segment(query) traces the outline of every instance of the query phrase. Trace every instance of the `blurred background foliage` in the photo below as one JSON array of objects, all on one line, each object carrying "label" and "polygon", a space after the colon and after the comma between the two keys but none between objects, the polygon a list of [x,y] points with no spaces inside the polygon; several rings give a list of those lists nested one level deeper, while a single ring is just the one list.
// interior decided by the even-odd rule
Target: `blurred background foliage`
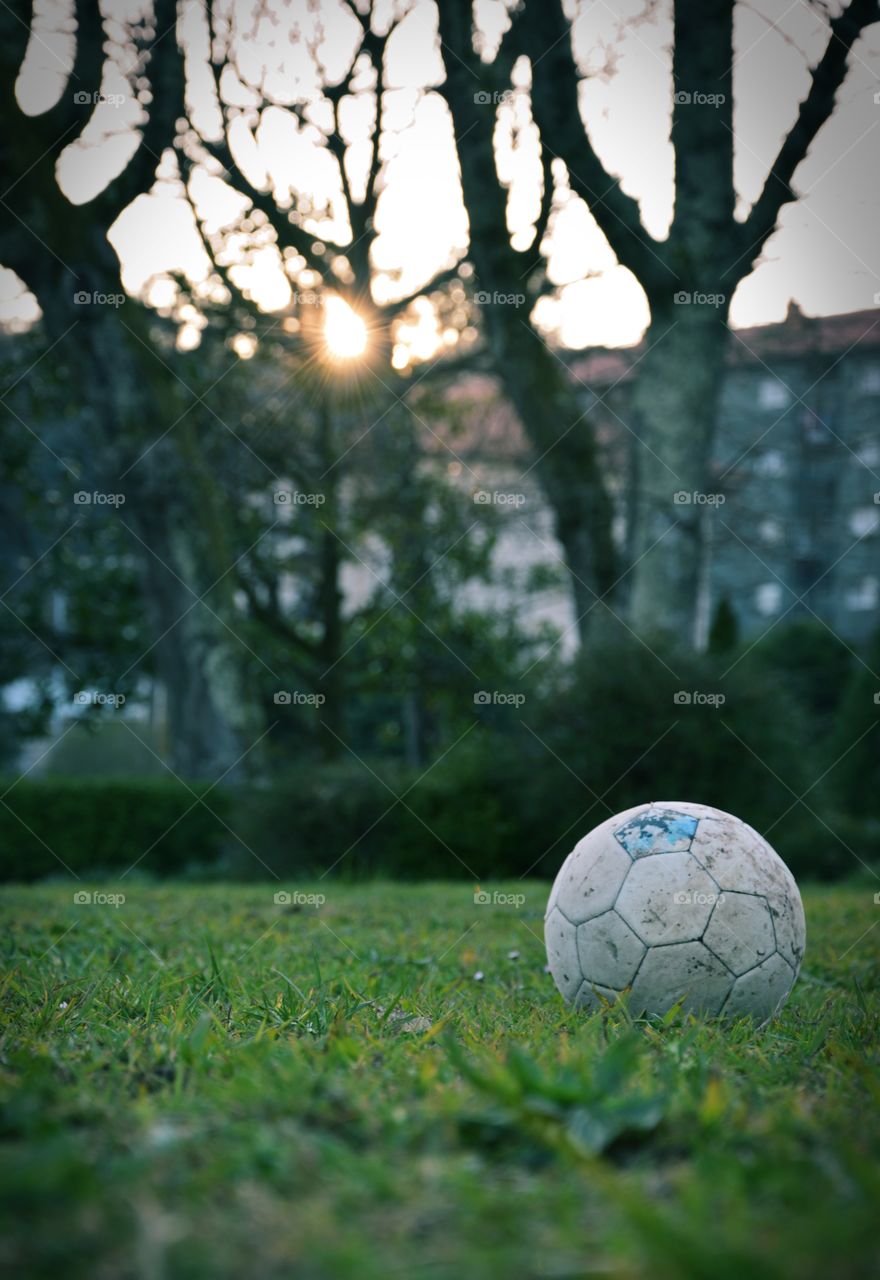
[{"label": "blurred background foliage", "polygon": [[[794,622],[774,643],[723,655],[698,655],[657,642],[652,645],[670,669],[645,660],[644,645],[625,633],[604,636],[571,663],[542,661],[516,686],[523,704],[474,704],[472,686],[443,679],[427,702],[437,739],[448,744],[427,767],[407,764],[400,702],[381,691],[356,699],[351,744],[329,760],[308,723],[309,711],[286,704],[275,709],[287,721],[260,776],[216,788],[186,785],[168,776],[132,732],[115,723],[78,727],[50,754],[46,776],[14,784],[0,810],[4,876],[32,878],[60,871],[50,848],[72,867],[119,871],[136,862],[139,874],[178,872],[190,876],[265,877],[267,868],[282,878],[319,874],[483,879],[507,875],[552,875],[577,838],[613,813],[646,800],[698,799],[744,817],[767,837],[799,876],[834,878],[880,858],[880,786],[864,786],[877,770],[864,713],[864,673],[853,660],[830,706],[822,668],[814,665],[816,637]],[[512,683],[514,667],[504,671],[504,658],[518,656],[510,636],[493,650],[499,687]],[[723,705],[676,703],[676,693],[725,688]],[[124,767],[152,777],[114,778],[108,765],[117,754]],[[792,665],[801,644],[804,665]]]},{"label": "blurred background foliage", "polygon": [[[667,477],[606,452],[577,380],[537,324],[538,303],[556,296],[547,247],[557,211],[572,198],[589,205],[619,260],[640,281],[651,312],[647,348],[669,323],[679,279],[673,242],[725,303],[676,310],[676,337],[638,369],[636,417],[655,458],[665,447],[695,493],[711,481],[706,408],[724,371],[729,301],[794,190],[771,180],[744,225],[733,221],[732,171],[679,182],[670,241],[653,241],[640,223],[638,203],[606,176],[574,109],[581,82],[562,6],[525,4],[509,10],[491,61],[470,5],[439,6],[438,79],[413,87],[413,103],[432,97],[454,126],[469,244],[406,294],[399,265],[377,265],[381,200],[408,114],[387,110],[386,48],[402,18],[349,4],[350,64],[331,75],[304,28],[287,33],[310,67],[309,93],[275,101],[255,67],[248,85],[240,54],[265,52],[235,9],[155,0],[153,20],[108,23],[91,0],[75,0],[55,100],[26,115],[16,92],[31,33],[9,8],[0,13],[0,95],[7,126],[0,154],[19,225],[0,230],[0,259],[32,304],[30,321],[4,330],[0,350],[0,544],[6,569],[0,614],[0,765],[7,777],[0,806],[0,875],[27,878],[80,869],[243,876],[313,872],[440,877],[553,873],[575,840],[612,812],[651,798],[696,800],[736,812],[768,836],[799,875],[845,875],[877,861],[880,794],[872,668],[880,668],[880,641],[864,654],[800,609],[758,638],[739,635],[734,601],[718,601],[703,654],[693,631],[703,523],[683,508],[670,521]],[[132,206],[172,187],[204,252],[203,273],[165,272],[161,297],[120,292],[122,264],[108,233]],[[126,84],[128,159],[74,203],[58,183],[66,147],[96,132],[108,70]],[[340,190],[323,204],[319,193],[258,175],[234,142],[272,117],[311,141]],[[504,511],[473,502],[476,482],[499,484],[510,474],[534,484],[552,551],[543,563],[503,561]],[[793,170],[830,113],[848,64],[844,53],[871,17],[859,0],[816,72],[811,110],[785,153]],[[691,175],[733,137],[721,113],[677,110],[672,143]],[[529,223],[511,236],[508,183],[494,151],[503,120],[516,143],[535,147]],[[717,16],[680,55],[731,74],[731,32]],[[335,306],[369,339],[347,365],[322,323]],[[431,312],[440,338],[430,359],[408,356],[400,332]],[[274,310],[261,304],[253,266],[268,254],[288,294]],[[536,622],[536,602],[553,589],[567,596],[571,627]],[[529,94],[514,69],[539,43],[554,56],[536,60]],[[235,199],[225,222],[203,196],[212,183]],[[578,178],[582,154],[607,196],[597,203]],[[369,109],[355,142],[340,122],[350,105]],[[492,394],[468,403],[461,374]],[[490,418],[505,404],[507,436]],[[659,510],[670,538],[652,531]]]}]

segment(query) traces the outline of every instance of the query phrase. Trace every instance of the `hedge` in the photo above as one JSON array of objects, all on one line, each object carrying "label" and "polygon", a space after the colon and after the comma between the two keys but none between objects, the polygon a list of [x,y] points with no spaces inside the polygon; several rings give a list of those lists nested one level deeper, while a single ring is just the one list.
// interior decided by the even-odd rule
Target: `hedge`
[{"label": "hedge", "polygon": [[197,868],[237,879],[266,878],[268,868],[281,878],[322,874],[485,879],[529,874],[551,878],[577,839],[612,813],[649,800],[695,800],[735,813],[767,836],[798,878],[846,876],[880,863],[880,809],[875,782],[877,705],[865,676],[845,699],[850,719],[838,710],[839,744],[824,727],[832,708],[815,675],[828,661],[816,659],[817,637],[802,634],[800,671],[810,673],[811,686],[781,679],[773,663],[746,647],[741,660],[682,652],[654,640],[649,648],[626,637],[591,645],[580,660],[533,685],[520,682],[521,706],[506,697],[467,709],[477,721],[431,765],[415,770],[368,752],[366,760],[300,761],[263,783],[211,791],[209,813],[182,784],[161,781],[26,780],[12,786],[0,808],[0,877],[26,879],[62,871],[61,861],[77,872],[128,868],[135,863],[146,873],[181,874]]},{"label": "hedge", "polygon": [[165,874],[179,872],[195,865],[217,863],[230,837],[221,819],[228,822],[232,804],[232,794],[213,789],[206,801],[213,813],[196,799],[208,791],[206,784],[188,787],[174,781],[99,779],[25,779],[8,787],[0,808],[0,880],[28,881],[54,874],[124,871],[135,865],[147,873]]}]

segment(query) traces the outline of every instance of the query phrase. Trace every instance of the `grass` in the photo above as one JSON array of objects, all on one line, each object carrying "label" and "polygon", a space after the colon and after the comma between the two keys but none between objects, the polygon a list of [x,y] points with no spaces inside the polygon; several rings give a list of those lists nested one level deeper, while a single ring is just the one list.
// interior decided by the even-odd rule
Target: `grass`
[{"label": "grass", "polygon": [[804,970],[786,1010],[765,1030],[671,1017],[664,1024],[632,1023],[622,1010],[582,1016],[564,1008],[543,968],[542,915],[548,886],[531,882],[498,887],[526,897],[523,905],[477,905],[467,884],[329,886],[324,906],[277,906],[270,888],[129,885],[124,905],[75,905],[68,886],[7,889],[2,1070],[3,1263],[10,1274],[110,1280],[241,1276],[368,1280],[378,1277],[565,1280],[600,1272],[628,1277],[763,1278],[864,1277],[880,1266],[880,1073],[878,1067],[880,912],[870,888],[815,888],[805,894],[809,939]]}]

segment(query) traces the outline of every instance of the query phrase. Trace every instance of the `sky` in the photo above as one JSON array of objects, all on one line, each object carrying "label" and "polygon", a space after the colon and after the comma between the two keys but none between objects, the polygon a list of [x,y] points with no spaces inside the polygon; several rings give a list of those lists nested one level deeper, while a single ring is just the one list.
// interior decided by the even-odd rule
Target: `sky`
[{"label": "sky", "polygon": [[[804,198],[787,207],[758,267],[740,286],[732,302],[732,324],[742,326],[781,320],[792,298],[810,315],[871,307],[880,289],[880,23],[857,44],[833,120],[827,124],[794,180]],[[381,298],[407,293],[467,251],[467,219],[458,182],[453,132],[447,108],[433,88],[442,78],[433,0],[415,0],[399,6],[406,15],[389,42],[384,152],[388,164],[378,214],[376,294]],[[671,103],[671,4],[640,0],[591,0],[573,7],[575,52],[584,73],[581,108],[590,137],[607,168],[640,203],[645,226],[656,238],[666,236],[672,212],[673,155],[669,139]],[[237,62],[245,81],[265,75],[265,89],[282,104],[266,110],[256,136],[244,124],[256,98],[230,73],[223,90],[244,112],[230,139],[249,175],[285,191],[293,183],[331,200],[329,228],[344,237],[347,229],[333,198],[339,180],[315,128],[298,128],[283,105],[293,97],[311,98],[317,85],[310,42],[333,76],[342,76],[357,44],[358,24],[337,0],[269,0],[273,18],[254,25],[252,0],[232,0],[238,12]],[[805,0],[751,0],[736,9],[734,81],[735,172],[739,211],[745,215],[808,86],[808,67],[820,57],[827,40],[827,21]],[[619,266],[584,204],[562,191],[550,227],[549,273],[560,294],[540,303],[536,319],[565,346],[624,345],[638,341],[649,319],[647,304],[635,277]],[[178,181],[166,165],[154,195],[140,198],[117,220],[110,237],[122,260],[124,286],[161,304],[173,295],[167,273],[182,270],[196,281],[209,275],[209,265]],[[95,193],[130,152],[139,110],[128,89],[120,69],[105,76],[104,94],[120,100],[99,104],[83,140],[67,146],[57,172],[64,192],[77,204]],[[518,92],[498,109],[498,169],[510,186],[508,218],[515,243],[529,243],[537,209],[538,150],[527,102],[528,67],[517,66]],[[24,111],[36,114],[64,90],[71,41],[57,31],[65,0],[44,0],[17,90]],[[190,56],[190,102],[199,128],[216,133],[219,117],[204,75],[194,74],[207,37],[199,0],[186,0],[181,28]],[[292,285],[275,251],[267,244],[236,272],[267,311],[288,305]],[[363,173],[373,102],[368,85],[344,112],[352,179]],[[241,203],[207,175],[193,184],[192,194],[209,230],[230,224],[241,212]],[[501,0],[480,0],[477,11],[489,53],[508,19]],[[428,315],[408,333],[418,355],[430,354],[435,325]],[[136,14],[139,0],[108,0],[103,9],[112,20]],[[6,304],[10,314],[28,315],[29,300],[19,297]],[[307,108],[319,125],[327,105]],[[16,284],[6,272],[0,284],[14,295]],[[387,0],[376,9],[378,22],[393,8]]]}]

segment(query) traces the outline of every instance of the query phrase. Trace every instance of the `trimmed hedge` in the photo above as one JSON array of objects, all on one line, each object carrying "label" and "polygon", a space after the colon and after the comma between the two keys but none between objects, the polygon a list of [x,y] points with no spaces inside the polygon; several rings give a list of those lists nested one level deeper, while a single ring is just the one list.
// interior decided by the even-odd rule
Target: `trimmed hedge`
[{"label": "trimmed hedge", "polygon": [[[842,738],[837,744],[823,727],[831,708],[817,675],[831,659],[815,657],[826,642],[800,631],[803,684],[781,677],[771,661],[747,648],[740,663],[726,656],[695,655],[654,640],[650,649],[625,635],[592,644],[576,663],[538,673],[536,685],[520,682],[498,699],[466,709],[478,721],[429,768],[413,771],[371,753],[368,766],[345,757],[332,762],[303,761],[266,784],[212,790],[209,813],[182,784],[161,780],[26,780],[12,787],[0,809],[0,879],[30,879],[63,871],[62,861],[78,873],[137,867],[153,874],[205,873],[247,880],[267,877],[267,866],[281,878],[322,875],[485,879],[529,874],[551,878],[576,840],[609,815],[646,800],[695,800],[735,813],[765,834],[797,876],[847,876],[880,862],[880,817],[876,781],[876,706],[865,675],[852,690],[850,719],[839,714]],[[525,700],[516,706],[508,695],[515,689]]]},{"label": "trimmed hedge", "polygon": [[[185,787],[163,783],[104,781],[22,782],[11,791],[0,811],[0,881],[25,881],[66,874],[64,864],[79,875],[119,874],[136,864],[138,871],[158,875],[205,874],[243,880],[265,879],[267,866],[281,877],[309,878],[329,870],[342,877],[468,878],[474,881],[528,874],[552,878],[572,844],[609,813],[580,788],[563,786],[558,773],[523,749],[519,755],[475,731],[473,747],[424,776],[386,768],[382,775],[402,803],[366,770],[348,762],[308,766],[270,787],[211,792],[208,802],[218,818],[196,803]],[[821,820],[796,807],[766,834],[797,876],[834,878],[858,872],[860,864],[880,865],[880,823],[819,812]],[[642,774],[625,796],[609,795],[614,810],[647,798],[677,798],[680,789]],[[771,825],[763,805],[745,807],[713,789],[708,801],[741,813],[761,830]],[[792,798],[781,794],[773,818],[781,814]],[[688,794],[703,799],[707,792],[700,785]],[[677,767],[674,756],[665,763],[671,771]]]},{"label": "trimmed hedge", "polygon": [[[358,878],[378,874],[406,878],[458,878],[521,873],[528,867],[529,848],[517,835],[519,816],[500,777],[493,776],[493,745],[490,741],[485,755],[473,754],[458,768],[438,766],[433,771],[408,771],[388,763],[373,762],[375,774],[353,761],[306,765],[268,788],[240,793],[233,826],[249,847],[278,875],[323,873],[333,867],[333,874]],[[232,852],[234,873],[247,877],[263,875],[263,868],[240,844]]]},{"label": "trimmed hedge", "polygon": [[214,815],[194,798],[207,792],[208,786],[195,784],[190,789],[174,781],[79,779],[24,780],[10,788],[0,806],[0,880],[28,881],[65,872],[65,867],[75,872],[125,871],[136,863],[139,870],[160,874],[176,873],[195,865],[216,863],[230,837],[220,818],[229,821],[232,794],[213,789],[207,802]]},{"label": "trimmed hedge", "polygon": [[[250,847],[280,875],[308,875],[334,867],[334,874],[488,878],[528,874],[552,877],[578,838],[614,812],[648,800],[696,800],[734,813],[765,834],[796,875],[830,878],[858,873],[865,864],[880,864],[880,826],[841,810],[821,776],[827,767],[828,735],[815,732],[815,719],[825,711],[796,694],[761,663],[732,665],[730,657],[694,654],[655,640],[651,649],[619,634],[606,643],[594,642],[579,660],[537,689],[519,686],[526,698],[520,708],[502,700],[477,709],[478,726],[427,771],[410,772],[371,758],[369,769],[350,760],[301,766],[267,789],[242,796],[236,815],[237,828]],[[234,863],[239,874],[263,874],[258,864],[240,851]]]}]

